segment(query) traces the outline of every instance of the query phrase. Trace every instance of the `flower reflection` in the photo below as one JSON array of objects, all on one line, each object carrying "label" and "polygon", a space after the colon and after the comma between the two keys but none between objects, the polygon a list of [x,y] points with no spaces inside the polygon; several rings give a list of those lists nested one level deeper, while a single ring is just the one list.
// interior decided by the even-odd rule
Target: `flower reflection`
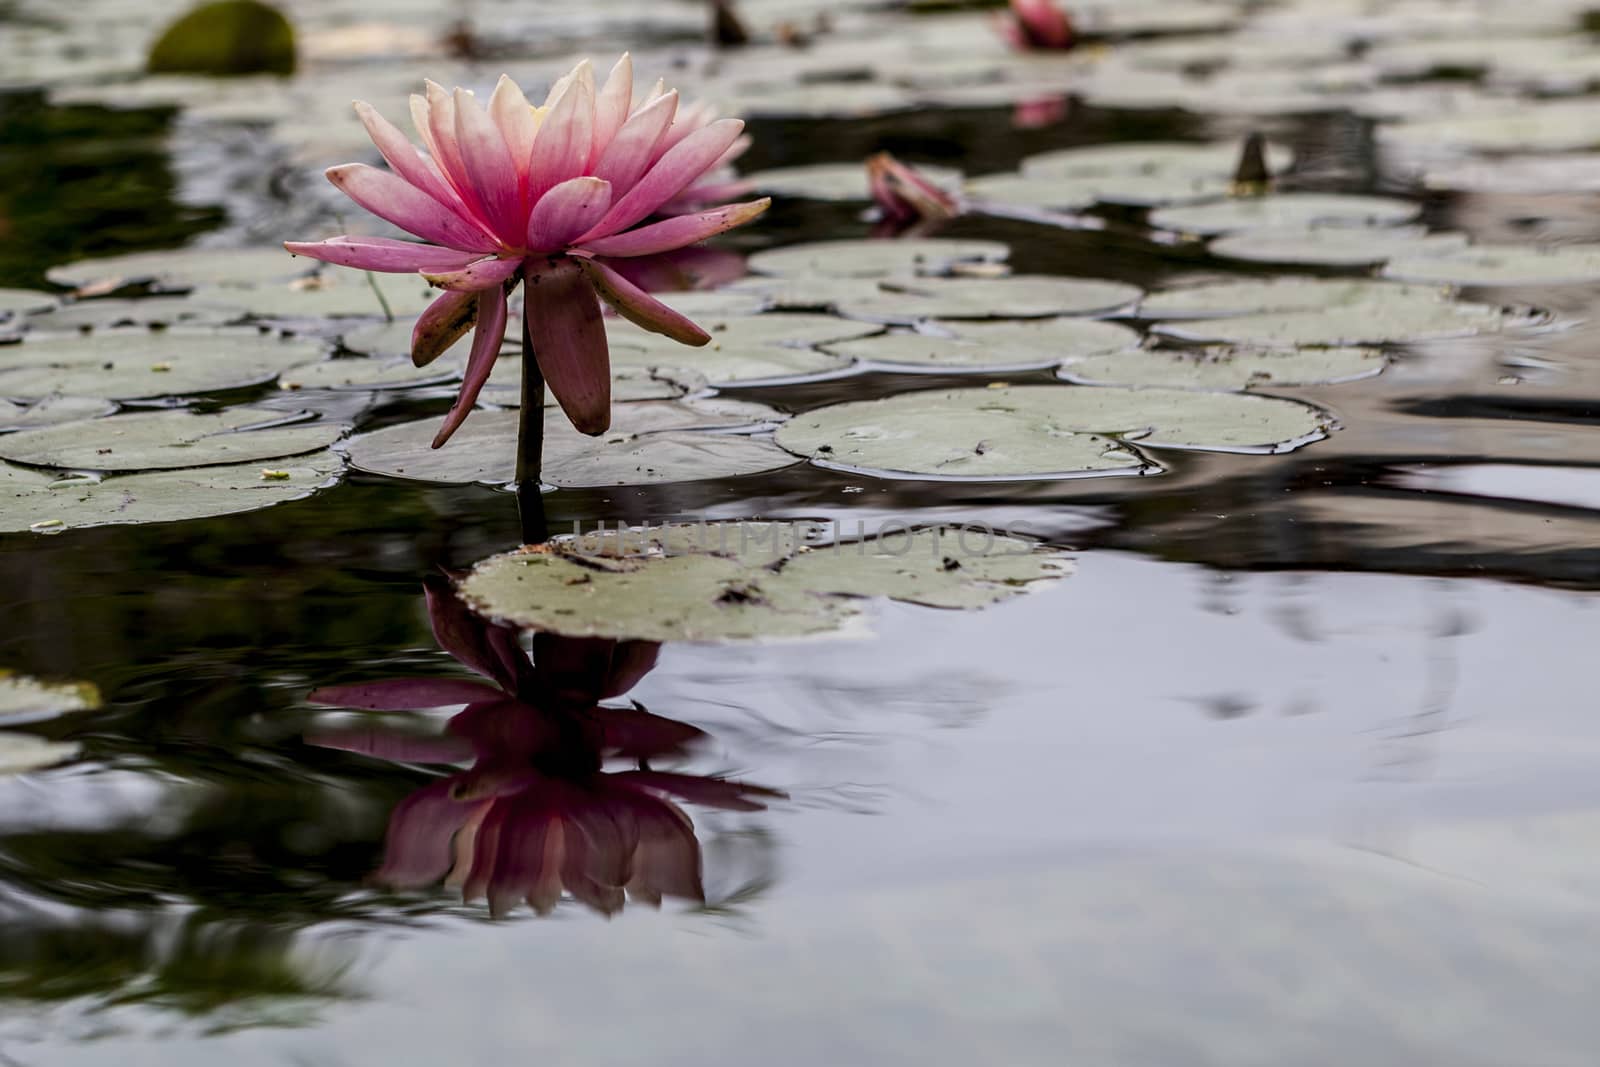
[{"label": "flower reflection", "polygon": [[[696,727],[632,707],[601,703],[626,694],[657,663],[657,643],[534,634],[531,660],[514,630],[472,615],[442,578],[425,586],[434,635],[445,651],[489,681],[445,678],[398,679],[319,689],[309,699],[345,708],[401,710],[466,704],[440,734],[427,737],[392,729],[327,730],[309,738],[313,743],[401,762],[471,764],[416,791],[393,809],[377,883],[396,889],[423,888],[440,882],[461,890],[466,901],[487,900],[492,915],[503,915],[523,902],[544,915],[566,894],[607,916],[621,910],[628,898],[658,907],[664,896],[704,903],[701,852],[692,821],[678,800],[729,811],[761,811],[765,800],[784,796],[775,790],[723,778],[655,770],[650,761],[683,756],[706,735]],[[626,769],[605,769],[620,759],[633,764]]]}]

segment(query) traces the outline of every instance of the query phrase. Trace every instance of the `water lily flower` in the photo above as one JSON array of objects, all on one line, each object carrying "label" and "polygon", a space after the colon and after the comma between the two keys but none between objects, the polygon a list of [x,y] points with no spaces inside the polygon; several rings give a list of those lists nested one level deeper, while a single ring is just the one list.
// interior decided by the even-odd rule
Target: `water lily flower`
[{"label": "water lily flower", "polygon": [[1010,11],[998,20],[998,26],[1003,37],[1015,48],[1025,50],[1068,50],[1076,44],[1076,35],[1069,16],[1052,0],[1010,0]]},{"label": "water lily flower", "polygon": [[532,107],[514,80],[503,75],[486,104],[464,89],[449,91],[429,81],[425,95],[411,96],[411,115],[425,153],[367,103],[356,110],[390,169],[351,163],[329,169],[326,176],[357,204],[428,243],[349,235],[318,242],[285,242],[288,251],[356,269],[420,275],[445,292],[417,319],[411,357],[420,367],[435,358],[471,329],[475,336],[457,400],[433,444],[440,447],[468,415],[498,356],[508,316],[507,296],[520,279],[524,287],[525,330],[540,371],[573,426],[590,435],[607,430],[610,416],[609,356],[600,299],[635,324],[693,346],[711,339],[699,326],[628,281],[613,262],[683,248],[756,218],[770,203],[765,199],[649,221],[702,186],[742,149],[742,122],[679,106],[678,95],[659,84],[636,101],[631,59],[625,54],[599,87],[587,60],[556,82],[542,106]]},{"label": "water lily flower", "polygon": [[866,160],[869,186],[873,199],[885,220],[895,223],[948,220],[962,213],[962,206],[958,199],[911,166],[902,162],[888,152],[880,151]]}]

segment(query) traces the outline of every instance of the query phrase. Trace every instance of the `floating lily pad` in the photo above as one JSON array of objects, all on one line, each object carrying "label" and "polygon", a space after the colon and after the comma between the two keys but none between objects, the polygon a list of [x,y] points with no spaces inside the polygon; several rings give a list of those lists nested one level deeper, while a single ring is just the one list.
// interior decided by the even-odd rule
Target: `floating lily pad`
[{"label": "floating lily pad", "polygon": [[74,758],[81,749],[76,742],[52,742],[24,733],[5,731],[0,733],[0,776],[14,775],[47,768]]},{"label": "floating lily pad", "polygon": [[[1193,175],[1224,179],[1233,177],[1241,154],[1242,142],[1203,143],[1171,142],[1119,142],[1110,144],[1083,146],[1046,152],[1023,159],[1020,170],[1024,176],[1094,178],[1148,175]],[[1268,145],[1265,154],[1269,169],[1275,173],[1287,169],[1293,162],[1293,152],[1281,145]]]},{"label": "floating lily pad", "polygon": [[1506,99],[1500,102],[1499,110],[1428,118],[1378,126],[1377,135],[1383,148],[1427,152],[1470,150],[1491,153],[1587,151],[1600,147],[1600,116],[1589,99],[1536,102]]},{"label": "floating lily pad", "polygon": [[1114,281],[1048,276],[1012,276],[990,279],[912,277],[884,279],[862,285],[860,295],[837,305],[840,315],[880,322],[911,322],[922,319],[960,319],[1025,318],[1110,312],[1138,300],[1143,293],[1137,287]]},{"label": "floating lily pad", "polygon": [[245,312],[241,307],[196,301],[183,297],[150,297],[143,299],[96,299],[67,304],[46,312],[29,316],[23,322],[31,330],[41,332],[73,332],[131,327],[153,328],[222,326],[243,319]]},{"label": "floating lily pad", "polygon": [[299,365],[285,370],[280,377],[279,387],[292,390],[305,389],[324,389],[370,391],[398,389],[447,383],[459,378],[462,366],[456,361],[440,360],[421,368],[415,367],[408,356],[383,358],[365,357],[331,359]]},{"label": "floating lily pad", "polygon": [[560,539],[537,550],[521,550],[484,560],[459,585],[461,594],[477,611],[514,625],[575,635],[666,641],[795,637],[837,631],[859,615],[862,598],[883,597],[946,608],[981,608],[1070,574],[1070,560],[1026,540],[952,528],[896,532],[858,542],[797,546],[789,524],[731,523],[681,527],[669,552],[660,548],[663,530],[639,531],[632,555],[614,551],[618,538],[612,534],[607,554],[582,551],[584,540]]},{"label": "floating lily pad", "polygon": [[14,316],[51,310],[58,303],[57,298],[48,293],[31,290],[0,288],[0,322]]},{"label": "floating lily pad", "polygon": [[966,262],[1003,262],[1010,253],[1006,245],[989,241],[934,239],[905,239],[901,240],[846,240],[815,242],[762,251],[750,257],[749,269],[764,274],[787,275],[816,275],[860,278],[910,274],[936,274],[944,272],[951,264]]},{"label": "floating lily pad", "polygon": [[1285,276],[1272,278],[1216,282],[1152,292],[1141,303],[1139,313],[1143,319],[1194,319],[1298,311],[1315,311],[1380,302],[1439,304],[1449,299],[1449,290],[1442,287],[1414,286],[1364,279],[1328,279]]},{"label": "floating lily pad", "polygon": [[1187,341],[1214,342],[1267,347],[1303,345],[1364,345],[1407,342],[1463,336],[1500,329],[1507,317],[1501,308],[1478,304],[1418,300],[1358,302],[1319,310],[1278,312],[1221,319],[1158,324],[1151,329],[1157,334]]},{"label": "floating lily pad", "polygon": [[244,330],[205,332],[100,332],[84,335],[35,336],[6,351],[0,366],[0,396],[28,399],[56,394],[108,398],[115,400],[209,392],[255,385],[271,381],[284,369],[319,357],[325,346],[313,341],[279,339]]},{"label": "floating lily pad", "polygon": [[730,289],[762,299],[772,310],[782,312],[805,311],[834,311],[841,302],[860,296],[864,282],[859,278],[806,275],[776,276],[753,275],[733,283]]},{"label": "floating lily pad", "polygon": [[1252,262],[1345,267],[1376,266],[1399,257],[1429,257],[1464,249],[1468,242],[1465,234],[1431,234],[1421,227],[1396,227],[1392,228],[1327,226],[1309,229],[1251,230],[1223,236],[1209,244],[1208,251],[1215,256]]},{"label": "floating lily pad", "polygon": [[1212,200],[1228,194],[1232,184],[1229,178],[1180,171],[1100,176],[1034,175],[992,175],[970,181],[967,188],[975,203],[1000,204],[1071,211],[1099,203],[1138,207],[1152,207]]},{"label": "floating lily pad", "polygon": [[[635,351],[613,346],[611,353],[611,388],[613,404],[652,400],[671,400],[707,387],[706,379],[698,373],[684,368],[658,366],[653,359],[648,365],[632,366],[618,356],[629,356]],[[506,353],[499,358],[480,396],[481,402],[508,407],[520,407],[522,367],[519,354]],[[558,404],[553,394],[548,388],[544,396],[547,407]]]},{"label": "floating lily pad", "polygon": [[98,709],[103,702],[98,687],[88,682],[50,682],[0,669],[0,722],[11,724],[80,711]]},{"label": "floating lily pad", "polygon": [[292,320],[329,317],[384,317],[385,310],[372,286],[382,292],[395,319],[413,320],[440,294],[418,276],[405,274],[371,274],[351,269],[331,268],[317,275],[295,279],[285,283],[233,287],[199,286],[192,292],[195,301],[223,303],[239,306],[255,317],[276,320]]},{"label": "floating lily pad", "polygon": [[1110,323],[1069,317],[1011,322],[973,322],[945,331],[949,336],[903,331],[824,346],[828,352],[864,361],[948,372],[971,368],[984,371],[1019,370],[1051,366],[1066,361],[1133,348],[1139,344],[1138,332]]},{"label": "floating lily pad", "polygon": [[[749,183],[753,192],[781,197],[846,202],[872,200],[865,164],[856,162],[812,164],[761,171],[742,176],[741,181]],[[917,169],[932,182],[946,189],[958,189],[962,177],[960,172],[946,168],[918,164]]]},{"label": "floating lily pad", "polygon": [[1412,256],[1391,260],[1383,272],[1385,276],[1413,282],[1454,284],[1468,286],[1499,286],[1581,284],[1600,281],[1600,245],[1564,245],[1553,247],[1517,246],[1474,246],[1435,256]]},{"label": "floating lily pad", "polygon": [[180,410],[147,411],[113,416],[86,423],[70,423],[0,436],[0,458],[23,464],[55,468],[113,471],[172,469],[246,462],[307,453],[324,449],[348,429],[341,424],[321,421],[288,421],[284,412],[245,408],[232,408],[206,415]]},{"label": "floating lily pad", "polygon": [[1554,155],[1480,159],[1442,163],[1427,170],[1422,177],[1426,188],[1437,190],[1522,195],[1536,195],[1546,193],[1571,193],[1600,191],[1600,153],[1565,153]]},{"label": "floating lily pad", "polygon": [[1397,224],[1410,221],[1420,214],[1420,204],[1393,198],[1337,194],[1285,193],[1254,197],[1242,197],[1208,203],[1162,208],[1150,214],[1149,224],[1159,229],[1206,235],[1253,229],[1299,229],[1331,225],[1365,226]]},{"label": "floating lily pad", "polygon": [[876,474],[993,479],[1058,477],[1103,471],[1142,472],[1148,465],[1121,440],[1137,440],[1141,446],[1228,451],[1286,451],[1323,436],[1329,419],[1317,410],[1291,401],[1236,394],[1106,387],[1019,386],[912,393],[830,406],[796,416],[777,432],[779,445],[820,463]]},{"label": "floating lily pad", "polygon": [[63,396],[50,396],[29,405],[19,405],[0,399],[0,431],[23,430],[100,417],[115,412],[117,404],[98,398]]},{"label": "floating lily pad", "polygon": [[[716,398],[681,401],[656,401],[615,405],[611,430],[597,438],[580,435],[559,412],[547,410],[542,481],[560,486],[635,484],[706,479],[770,470],[789,464],[793,459],[767,442],[728,434],[691,434],[678,431],[750,429],[782,420],[780,413],[763,405]],[[442,484],[505,484],[515,480],[515,447],[520,411],[476,411],[442,449],[430,448],[440,426],[437,417],[398,424],[351,438],[347,446],[352,466],[371,473]]]},{"label": "floating lily pad", "polygon": [[81,477],[57,478],[47,472],[0,464],[0,531],[62,532],[71,529],[110,524],[147,523],[196,519],[247,512],[306,497],[336,480],[344,464],[335,453],[325,452],[275,462],[270,471],[255,463],[112,476],[101,480]]},{"label": "floating lily pad", "polygon": [[721,288],[713,290],[694,290],[679,292],[657,292],[652,294],[656,299],[697,322],[708,317],[720,318],[753,316],[769,309],[769,302],[758,293]]},{"label": "floating lily pad", "polygon": [[1141,349],[1110,355],[1090,356],[1073,360],[1059,372],[1063,379],[1082,384],[1097,385],[1157,386],[1197,389],[1233,389],[1337,383],[1369,377],[1382,371],[1386,362],[1380,350],[1369,348],[1303,348],[1284,350],[1213,348],[1198,350]]},{"label": "floating lily pad", "polygon": [[815,350],[812,346],[835,341],[849,340],[881,331],[881,326],[824,315],[804,314],[767,314],[702,321],[702,325],[711,333],[712,341],[703,347],[687,347],[619,323],[609,331],[613,344],[610,357],[615,368],[671,368],[657,372],[671,379],[681,370],[696,373],[714,385],[803,380],[833,374],[848,368],[849,360]]},{"label": "floating lily pad", "polygon": [[234,287],[284,281],[309,274],[322,265],[316,261],[290,255],[280,247],[244,249],[187,249],[123,255],[83,260],[50,268],[45,275],[54,284],[74,288],[114,289],[127,284],[150,283],[162,289],[190,289],[202,286]]}]

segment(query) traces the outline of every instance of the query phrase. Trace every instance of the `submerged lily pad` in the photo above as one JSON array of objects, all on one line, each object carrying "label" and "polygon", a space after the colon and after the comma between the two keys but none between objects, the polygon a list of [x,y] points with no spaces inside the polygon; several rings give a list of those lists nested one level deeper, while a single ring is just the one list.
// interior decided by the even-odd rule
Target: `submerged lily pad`
[{"label": "submerged lily pad", "polygon": [[762,274],[785,275],[815,275],[864,278],[909,274],[935,274],[944,272],[951,264],[967,262],[1003,262],[1009,254],[1008,246],[992,241],[936,239],[838,240],[794,245],[763,251],[751,256],[748,264],[751,270]]},{"label": "submerged lily pad", "polygon": [[1420,227],[1396,227],[1392,228],[1327,226],[1309,229],[1253,230],[1223,236],[1207,246],[1210,254],[1223,258],[1254,262],[1325,266],[1377,266],[1398,257],[1428,257],[1449,253],[1466,248],[1466,235],[1431,233]]},{"label": "submerged lily pad", "polygon": [[69,469],[124,471],[183,468],[236,463],[307,453],[324,449],[346,432],[342,424],[319,421],[287,421],[284,412],[240,407],[203,415],[181,410],[150,411],[111,416],[88,423],[69,423],[0,436],[0,458],[27,465]]},{"label": "submerged lily pad", "polygon": [[203,303],[183,297],[149,297],[141,299],[105,299],[87,300],[59,306],[52,310],[27,317],[23,322],[32,331],[67,333],[130,327],[152,328],[221,326],[236,322],[245,316],[243,308]]},{"label": "submerged lily pad", "polygon": [[50,396],[26,406],[0,400],[0,431],[22,430],[100,417],[115,412],[117,404],[99,398],[64,396]]},{"label": "submerged lily pad", "polygon": [[[686,433],[681,431],[752,429],[781,420],[781,414],[763,405],[714,397],[683,401],[656,401],[615,405],[611,430],[597,438],[580,435],[559,412],[547,409],[542,480],[548,484],[568,487],[686,481],[762,472],[790,464],[793,457],[765,441],[726,433]],[[508,410],[475,412],[443,448],[430,448],[441,421],[431,418],[393,425],[351,438],[346,447],[353,467],[370,473],[443,484],[505,484],[515,480],[515,448],[520,412]]]},{"label": "submerged lily pad", "polygon": [[1383,272],[1385,276],[1412,282],[1453,284],[1468,286],[1500,286],[1582,284],[1600,281],[1600,245],[1564,245],[1552,247],[1524,246],[1479,246],[1462,248],[1439,256],[1413,256],[1392,260]]},{"label": "submerged lily pad", "polygon": [[97,525],[179,521],[247,512],[306,497],[334,482],[343,468],[343,461],[334,453],[324,452],[275,462],[273,471],[265,471],[258,463],[118,475],[99,480],[81,477],[58,478],[44,471],[0,464],[0,531],[29,531],[48,534]]},{"label": "submerged lily pad", "polygon": [[937,371],[958,371],[969,368],[986,371],[1035,369],[1090,356],[1118,352],[1138,346],[1139,334],[1129,328],[1101,321],[1067,318],[1053,318],[1012,322],[970,322],[946,331],[944,335],[899,331],[863,339],[825,345],[826,351],[860,360]]},{"label": "submerged lily pad", "polygon": [[253,331],[177,332],[144,332],[32,337],[7,351],[0,367],[0,396],[35,398],[57,394],[96,397],[117,400],[208,392],[268,383],[284,369],[319,357],[325,346],[313,341],[278,339]]},{"label": "submerged lily pad", "polygon": [[1405,285],[1368,279],[1283,277],[1215,282],[1152,292],[1140,303],[1139,317],[1150,319],[1195,319],[1296,311],[1317,311],[1375,303],[1438,304],[1449,300],[1449,290],[1443,287]]},{"label": "submerged lily pad", "polygon": [[1011,276],[993,279],[910,277],[878,280],[861,286],[861,295],[837,305],[841,315],[875,321],[908,323],[923,319],[964,319],[1025,318],[1110,312],[1138,300],[1143,293],[1138,287],[1115,281],[1049,276]]},{"label": "submerged lily pad", "polygon": [[[1020,168],[1022,175],[1100,178],[1133,175],[1179,174],[1231,179],[1241,156],[1242,142],[1202,143],[1176,142],[1118,142],[1110,144],[1083,146],[1047,152],[1024,159]],[[1293,161],[1293,153],[1282,145],[1269,145],[1264,153],[1269,169],[1275,173],[1287,169]]]},{"label": "submerged lily pad", "polygon": [[234,287],[284,281],[309,274],[321,266],[317,261],[291,256],[280,247],[233,249],[185,249],[122,255],[82,260],[50,268],[45,275],[54,284],[74,288],[114,289],[128,284],[149,283],[163,289],[191,289],[201,286]]},{"label": "submerged lily pad", "polygon": [[0,731],[0,776],[20,774],[57,765],[73,758],[80,752],[80,746],[74,742],[53,742],[28,734],[9,731]]},{"label": "submerged lily pad", "polygon": [[878,474],[987,479],[1046,478],[1105,471],[1141,472],[1147,463],[1122,441],[1137,441],[1140,446],[1244,452],[1287,451],[1324,435],[1329,417],[1306,405],[1274,398],[1181,390],[1066,387],[1042,385],[907,393],[876,400],[844,403],[806,412],[780,428],[775,440],[783,447],[825,465]]},{"label": "submerged lily pad", "polygon": [[1059,372],[1064,380],[1091,385],[1157,386],[1198,389],[1233,389],[1337,383],[1369,377],[1380,373],[1387,362],[1380,350],[1369,348],[1322,348],[1305,347],[1286,350],[1211,348],[1199,350],[1146,349],[1074,359]]},{"label": "submerged lily pad", "polygon": [[0,669],[0,722],[11,723],[34,720],[51,716],[99,708],[103,702],[98,687],[88,682],[50,682]]},{"label": "submerged lily pad", "polygon": [[671,527],[639,532],[628,553],[629,540],[609,534],[604,554],[593,551],[593,539],[560,538],[548,546],[502,554],[479,563],[458,586],[462,596],[482,614],[519,626],[574,635],[666,641],[797,637],[839,630],[860,614],[862,598],[881,597],[946,608],[981,608],[1070,574],[1069,558],[1022,539],[954,528],[894,532],[856,542],[818,543],[814,531],[795,538],[792,524],[750,522]]},{"label": "submerged lily pad", "polygon": [[[755,193],[791,198],[847,202],[872,200],[865,164],[857,162],[810,164],[755,172],[740,177]],[[918,164],[918,171],[941,188],[953,189],[959,186],[962,177],[960,172],[948,168]]]},{"label": "submerged lily pad", "polygon": [[1208,235],[1255,229],[1297,229],[1333,225],[1362,226],[1387,225],[1407,222],[1420,215],[1421,205],[1410,201],[1381,197],[1335,194],[1303,193],[1284,193],[1255,197],[1242,197],[1208,203],[1163,208],[1152,213],[1148,221],[1152,227],[1186,233]]}]

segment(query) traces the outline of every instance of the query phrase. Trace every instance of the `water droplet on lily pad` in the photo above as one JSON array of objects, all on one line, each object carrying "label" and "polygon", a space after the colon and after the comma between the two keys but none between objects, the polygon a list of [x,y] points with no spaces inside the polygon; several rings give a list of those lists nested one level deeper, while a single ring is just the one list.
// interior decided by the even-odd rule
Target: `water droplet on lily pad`
[{"label": "water droplet on lily pad", "polygon": [[1304,193],[1282,193],[1256,197],[1243,197],[1209,203],[1162,208],[1150,214],[1149,223],[1152,227],[1184,233],[1208,235],[1255,229],[1298,229],[1331,225],[1368,226],[1404,223],[1414,219],[1422,210],[1418,203],[1392,198],[1338,194]]},{"label": "water droplet on lily pad", "polygon": [[50,268],[45,275],[51,283],[72,288],[114,289],[129,284],[150,283],[160,289],[191,289],[201,286],[246,286],[285,281],[309,274],[321,266],[317,261],[289,255],[282,247],[232,249],[188,249],[130,254],[82,260]]},{"label": "water droplet on lily pad", "polygon": [[1454,252],[1467,246],[1466,235],[1431,233],[1420,227],[1397,227],[1391,228],[1326,226],[1311,229],[1251,230],[1223,236],[1208,245],[1208,252],[1216,257],[1251,262],[1344,267],[1377,266],[1397,257],[1427,257]]},{"label": "water droplet on lily pad", "polygon": [[989,372],[1041,368],[1084,357],[1118,352],[1138,346],[1138,332],[1109,322],[1071,318],[1048,319],[996,322],[965,322],[934,334],[901,330],[859,340],[827,344],[826,351],[863,361],[893,365],[891,369],[914,369],[949,372],[971,369]]},{"label": "water droplet on lily pad", "polygon": [[119,400],[209,392],[267,383],[291,366],[315,359],[325,351],[322,343],[265,336],[254,330],[227,331],[100,332],[84,335],[33,336],[7,351],[0,375],[0,396],[28,399],[57,394],[96,397]]},{"label": "water droplet on lily pad", "polygon": [[1010,252],[1006,245],[990,241],[927,238],[892,240],[836,240],[786,246],[756,253],[750,257],[749,268],[756,273],[778,275],[815,275],[864,278],[897,275],[942,273],[953,264],[969,262],[1003,262]]},{"label": "water droplet on lily pad", "polygon": [[1525,286],[1593,283],[1600,280],[1600,245],[1564,245],[1560,246],[1479,246],[1463,248],[1436,256],[1411,256],[1391,260],[1383,272],[1385,276],[1412,282],[1453,284],[1465,286]]},{"label": "water droplet on lily pad", "polygon": [[1111,312],[1137,301],[1142,295],[1140,288],[1112,280],[1038,276],[1011,276],[993,279],[912,277],[878,279],[875,283],[862,284],[860,295],[837,305],[840,315],[874,321],[908,323],[923,319],[966,319],[1023,318]]},{"label": "water droplet on lily pad", "polygon": [[116,415],[83,423],[70,423],[0,435],[0,458],[26,465],[68,469],[123,471],[185,468],[246,462],[301,454],[325,449],[348,429],[343,424],[318,421],[288,421],[284,412],[237,407],[203,415],[181,410],[147,411]]},{"label": "water droplet on lily pad", "polygon": [[1070,361],[1059,373],[1064,380],[1090,385],[1162,386],[1175,388],[1235,390],[1248,388],[1339,383],[1377,375],[1387,363],[1381,351],[1371,348],[1301,348],[1283,350],[1219,348],[1193,349],[1141,349],[1110,355],[1090,356]]}]

